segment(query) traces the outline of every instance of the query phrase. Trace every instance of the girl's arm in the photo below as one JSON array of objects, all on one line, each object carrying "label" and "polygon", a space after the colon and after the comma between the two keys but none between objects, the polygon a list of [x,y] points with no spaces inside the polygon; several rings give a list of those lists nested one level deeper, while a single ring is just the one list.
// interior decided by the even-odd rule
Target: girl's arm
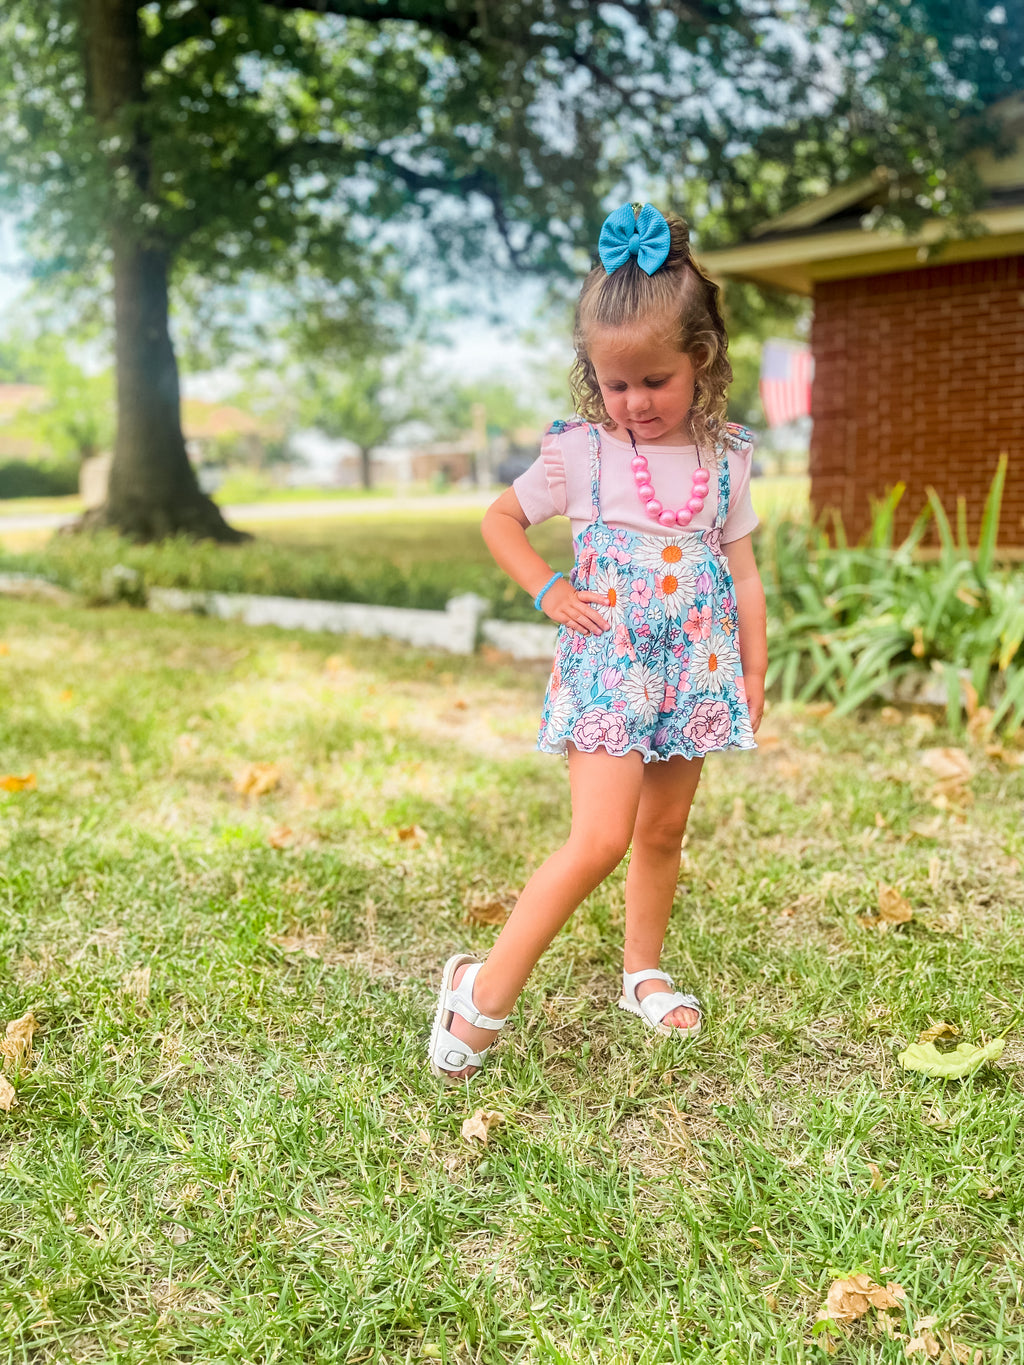
[{"label": "girl's arm", "polygon": [[[529,543],[525,532],[529,522],[513,489],[509,488],[497,498],[484,515],[481,530],[484,539],[497,564],[534,599],[551,577],[554,570]],[[566,578],[559,578],[542,598],[542,610],[552,620],[584,634],[598,634],[608,629],[608,623],[589,603],[608,604],[604,595],[588,591],[576,592]]]},{"label": "girl's arm", "polygon": [[754,556],[751,536],[747,535],[723,546],[735,589],[741,662],[748,707],[752,728],[756,733],[762,717],[764,701],[764,682],[767,664],[766,611],[764,591]]}]

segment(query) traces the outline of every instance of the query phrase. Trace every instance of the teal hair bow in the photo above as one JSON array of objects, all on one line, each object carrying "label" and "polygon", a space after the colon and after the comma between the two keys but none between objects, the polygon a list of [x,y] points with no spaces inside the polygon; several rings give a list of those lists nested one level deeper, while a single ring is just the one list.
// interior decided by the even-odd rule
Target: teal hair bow
[{"label": "teal hair bow", "polygon": [[650,276],[666,261],[670,247],[670,231],[668,223],[660,212],[650,204],[645,204],[637,216],[629,203],[610,213],[602,226],[599,238],[598,253],[607,274],[611,274],[634,256],[643,272]]}]

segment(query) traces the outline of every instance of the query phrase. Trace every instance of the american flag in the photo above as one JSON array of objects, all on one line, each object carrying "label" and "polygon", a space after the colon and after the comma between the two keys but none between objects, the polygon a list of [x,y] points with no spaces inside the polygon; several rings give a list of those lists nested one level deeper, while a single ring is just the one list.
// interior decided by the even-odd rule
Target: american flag
[{"label": "american flag", "polygon": [[764,342],[762,352],[759,389],[766,418],[770,427],[775,427],[811,413],[811,382],[813,374],[813,360],[808,346],[780,339],[769,339]]}]

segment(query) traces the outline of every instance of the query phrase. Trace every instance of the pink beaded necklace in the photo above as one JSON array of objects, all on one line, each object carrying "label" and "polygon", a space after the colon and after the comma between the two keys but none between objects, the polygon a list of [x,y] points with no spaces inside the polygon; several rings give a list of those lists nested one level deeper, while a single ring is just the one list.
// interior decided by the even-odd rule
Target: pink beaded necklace
[{"label": "pink beaded necklace", "polygon": [[684,507],[674,510],[667,508],[657,497],[650,476],[647,458],[638,451],[632,431],[628,431],[634,454],[631,463],[639,497],[649,517],[664,526],[669,527],[678,526],[684,528],[688,526],[694,516],[702,510],[707,497],[710,481],[710,472],[701,465],[699,446],[697,450],[698,466],[693,475],[690,496]]}]

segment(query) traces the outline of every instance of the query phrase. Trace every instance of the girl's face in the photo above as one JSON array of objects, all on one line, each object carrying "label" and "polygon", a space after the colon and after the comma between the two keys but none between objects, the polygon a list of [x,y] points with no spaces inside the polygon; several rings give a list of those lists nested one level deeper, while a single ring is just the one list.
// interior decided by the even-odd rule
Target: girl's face
[{"label": "girl's face", "polygon": [[659,445],[687,444],[692,440],[687,417],[694,401],[695,369],[689,357],[670,344],[650,338],[644,339],[631,332],[602,329],[591,340],[589,351],[608,416],[619,433],[632,432],[638,444]]}]

